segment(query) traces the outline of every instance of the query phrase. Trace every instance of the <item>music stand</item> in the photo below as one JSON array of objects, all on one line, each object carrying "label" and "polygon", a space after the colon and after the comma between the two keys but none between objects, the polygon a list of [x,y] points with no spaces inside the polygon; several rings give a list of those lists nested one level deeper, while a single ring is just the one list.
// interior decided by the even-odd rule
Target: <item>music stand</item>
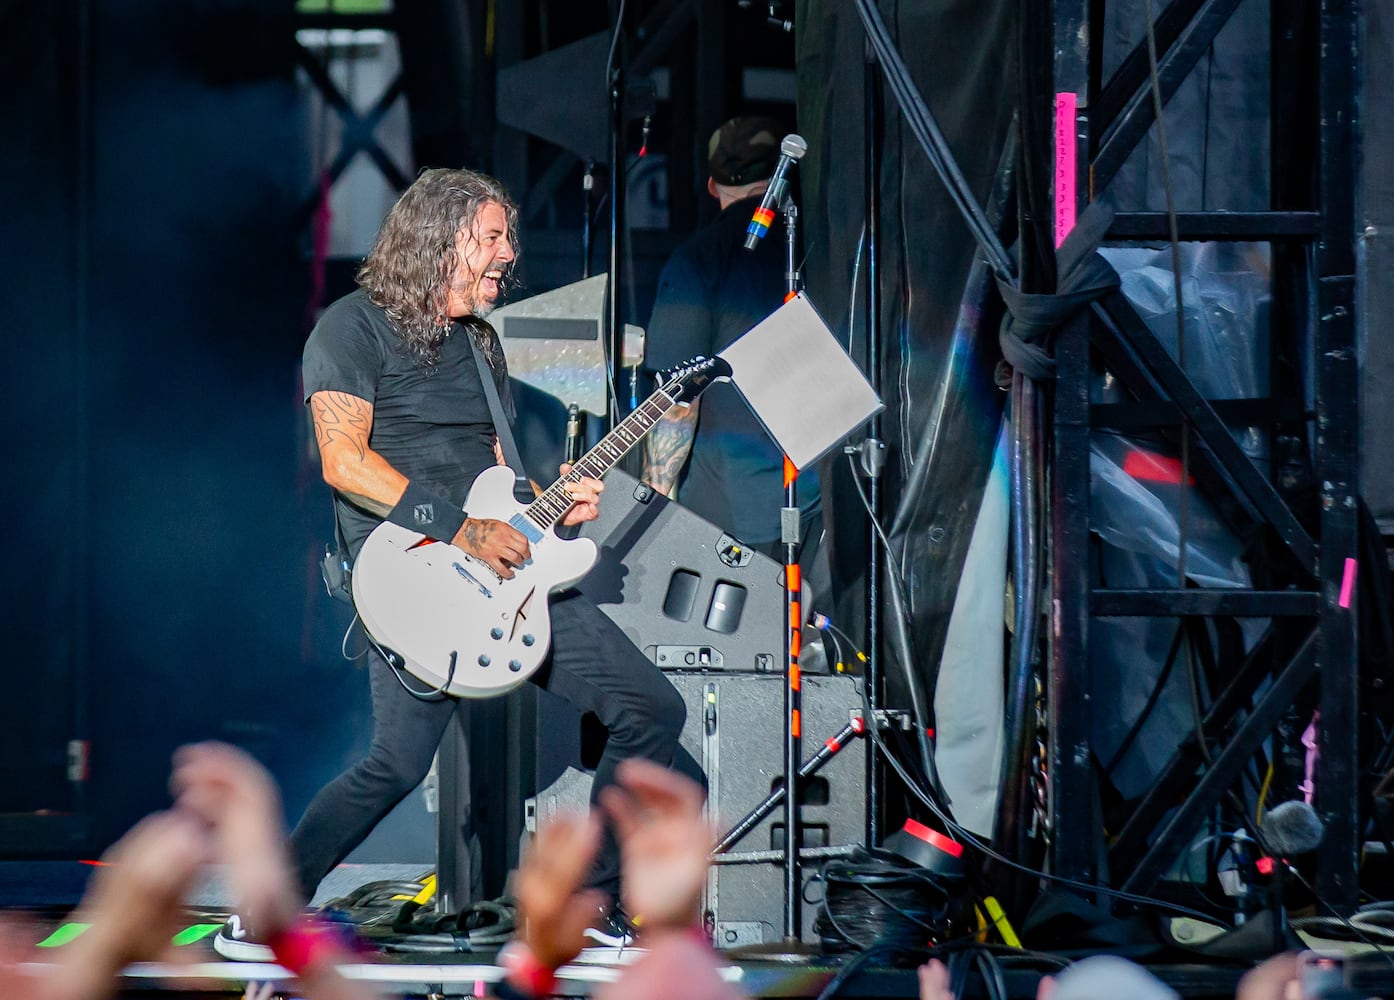
[{"label": "music stand", "polygon": [[[786,667],[784,790],[785,836],[784,848],[785,935],[788,940],[800,937],[799,858],[800,832],[797,784],[802,766],[801,744],[799,651],[802,625],[799,600],[796,482],[798,469],[808,468],[861,424],[885,408],[872,388],[804,294],[791,289],[789,297],[781,307],[718,354],[732,366],[732,382],[785,455],[786,506],[782,514],[786,552],[786,605],[789,633]],[[820,386],[818,407],[810,408],[799,387],[809,385]],[[793,240],[790,236],[790,285],[798,280],[792,257]],[[786,224],[791,233],[795,214],[791,204],[786,210]],[[774,795],[764,804],[772,809],[778,798]]]}]

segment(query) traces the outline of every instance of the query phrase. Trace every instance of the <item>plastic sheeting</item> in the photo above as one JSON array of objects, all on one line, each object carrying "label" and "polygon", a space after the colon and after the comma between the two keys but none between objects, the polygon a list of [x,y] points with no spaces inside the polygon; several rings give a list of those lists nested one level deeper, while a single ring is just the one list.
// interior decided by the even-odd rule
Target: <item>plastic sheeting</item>
[{"label": "plastic sheeting", "polygon": [[1000,672],[992,669],[1005,658],[1005,631],[1002,627],[1008,560],[1009,480],[1007,468],[1008,442],[1005,427],[998,437],[990,474],[974,529],[947,633],[935,696],[937,767],[957,820],[975,833],[990,838],[997,805],[1004,742],[1005,693]]},{"label": "plastic sheeting", "polygon": [[[1185,576],[1190,583],[1211,588],[1247,588],[1251,581],[1241,542],[1192,482],[1183,483],[1180,461],[1152,442],[1099,432],[1091,444],[1091,526],[1101,540],[1096,563],[1098,585],[1111,588],[1165,588],[1178,586],[1182,524],[1178,513],[1185,510]],[[1180,618],[1098,618],[1091,625],[1089,656],[1094,700],[1110,710],[1093,714],[1092,747],[1115,787],[1125,798],[1142,794],[1175,750],[1177,735],[1196,725],[1191,686],[1191,640],[1183,637],[1174,650]],[[1181,244],[1181,264],[1186,370],[1202,394],[1211,399],[1260,397],[1268,392],[1267,344],[1271,278],[1266,244]],[[1100,251],[1119,272],[1123,292],[1173,358],[1178,357],[1175,292],[1170,249],[1106,248]],[[1241,428],[1234,433],[1247,454],[1258,460],[1267,456],[1267,442],[1258,428]],[[1121,394],[1105,380],[1095,390],[1095,399],[1110,402]]]},{"label": "plastic sheeting", "polygon": [[[1269,382],[1268,345],[1271,302],[1271,264],[1268,244],[1214,243],[1181,243],[1180,252],[1185,331],[1185,370],[1202,395],[1210,399],[1258,398],[1267,394]],[[1175,313],[1175,297],[1170,248],[1104,247],[1099,252],[1118,271],[1125,296],[1172,356],[1179,359]],[[1245,427],[1235,436],[1251,459],[1266,456],[1266,445],[1258,429]],[[1108,402],[1117,395],[1106,385],[1097,398]]]},{"label": "plastic sheeting", "polygon": [[[1113,435],[1098,435],[1091,448],[1091,522],[1096,532],[1113,546],[1167,564],[1173,571],[1153,586],[1176,586],[1181,528],[1178,513],[1181,506],[1179,483],[1168,481],[1174,472],[1179,476],[1179,467],[1167,461],[1161,463],[1153,450]],[[1211,505],[1193,486],[1188,487],[1185,505],[1187,515],[1186,578],[1205,587],[1249,587],[1250,575],[1241,558],[1242,550],[1238,539],[1219,518]]]}]

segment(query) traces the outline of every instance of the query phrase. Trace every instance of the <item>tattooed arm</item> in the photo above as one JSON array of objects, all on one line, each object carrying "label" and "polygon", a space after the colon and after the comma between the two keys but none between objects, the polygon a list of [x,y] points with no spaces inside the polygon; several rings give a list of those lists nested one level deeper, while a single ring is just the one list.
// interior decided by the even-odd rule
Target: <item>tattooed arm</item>
[{"label": "tattooed arm", "polygon": [[699,401],[692,401],[689,405],[675,406],[657,422],[644,441],[643,480],[666,496],[673,497],[678,479],[691,451],[699,414]]},{"label": "tattooed arm", "polygon": [[[312,394],[310,403],[324,481],[363,509],[385,518],[396,505],[406,490],[408,479],[368,445],[373,422],[373,405],[366,400],[344,392],[320,391]],[[512,578],[514,568],[529,559],[530,551],[526,537],[508,524],[496,520],[467,518],[452,540],[454,545],[486,562],[504,578]]]},{"label": "tattooed arm", "polygon": [[310,404],[324,481],[368,512],[384,517],[390,512],[405,491],[408,479],[368,446],[375,410],[369,401],[344,392],[320,391],[312,394]]}]

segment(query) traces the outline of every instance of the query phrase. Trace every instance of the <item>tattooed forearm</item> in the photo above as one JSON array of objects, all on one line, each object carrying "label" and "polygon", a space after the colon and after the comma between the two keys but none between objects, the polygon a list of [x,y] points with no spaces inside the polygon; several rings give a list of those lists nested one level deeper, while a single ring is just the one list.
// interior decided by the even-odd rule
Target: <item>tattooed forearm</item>
[{"label": "tattooed forearm", "polygon": [[383,518],[390,514],[395,505],[375,500],[364,495],[345,490],[339,490],[342,494],[357,506],[370,513]]},{"label": "tattooed forearm", "polygon": [[652,429],[645,441],[644,454],[643,479],[666,496],[672,496],[674,487],[691,451],[698,418],[698,404],[694,401],[690,406],[672,408]]}]

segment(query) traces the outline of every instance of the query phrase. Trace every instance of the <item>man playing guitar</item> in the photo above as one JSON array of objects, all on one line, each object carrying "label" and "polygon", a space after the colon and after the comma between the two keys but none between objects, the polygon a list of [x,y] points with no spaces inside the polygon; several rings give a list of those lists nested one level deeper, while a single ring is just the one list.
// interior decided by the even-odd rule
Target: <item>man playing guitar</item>
[{"label": "man playing guitar", "polygon": [[[499,462],[494,424],[473,351],[481,351],[511,414],[504,358],[495,332],[483,319],[500,297],[516,261],[517,207],[497,180],[468,170],[424,170],[391,210],[357,276],[360,288],[329,306],[304,348],[304,393],[312,414],[324,479],[334,491],[336,515],[352,559],[375,526],[386,520],[460,549],[507,581],[531,556],[528,537],[504,521],[468,515],[462,504],[479,473]],[[616,764],[629,757],[643,757],[702,781],[700,767],[678,743],[686,712],[682,698],[662,674],[597,607],[571,591],[550,599],[552,655],[531,680],[599,718],[610,734],[596,771],[592,796],[614,783]],[[409,692],[379,650],[368,651],[374,733],[368,754],[316,794],[291,836],[292,861],[306,901],[321,881],[425,775],[459,699],[447,696],[424,699]],[[259,960],[269,955],[254,938],[256,915],[250,914],[250,929],[235,917],[214,942],[228,958]],[[585,475],[565,484],[573,503],[560,523],[575,524],[596,518],[602,483]],[[589,882],[613,899],[618,899],[618,851],[608,834]]]}]

